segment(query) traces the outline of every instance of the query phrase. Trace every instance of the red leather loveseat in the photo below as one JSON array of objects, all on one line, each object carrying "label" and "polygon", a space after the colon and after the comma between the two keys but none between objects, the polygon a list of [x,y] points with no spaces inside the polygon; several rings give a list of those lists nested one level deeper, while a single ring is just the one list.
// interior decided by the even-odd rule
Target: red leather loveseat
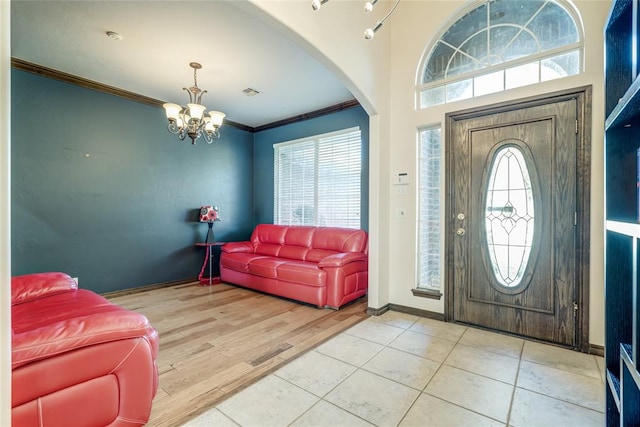
[{"label": "red leather loveseat", "polygon": [[337,308],[366,294],[368,286],[368,275],[367,234],[364,230],[329,227],[291,226],[260,224],[255,228],[249,241],[227,243],[221,249],[220,268],[222,281],[323,307]]},{"label": "red leather loveseat", "polygon": [[40,426],[70,427],[75,426],[140,426],[148,421],[158,382],[156,359],[158,348],[158,334],[144,316],[114,305],[104,298],[88,290],[79,290],[75,281],[64,273],[40,273],[14,277],[12,281],[12,425],[21,427]]}]

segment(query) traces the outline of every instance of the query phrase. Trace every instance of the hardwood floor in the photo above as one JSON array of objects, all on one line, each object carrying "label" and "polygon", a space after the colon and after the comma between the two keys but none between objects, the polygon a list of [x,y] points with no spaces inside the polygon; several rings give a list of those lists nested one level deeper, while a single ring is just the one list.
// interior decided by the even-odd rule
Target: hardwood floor
[{"label": "hardwood floor", "polygon": [[146,315],[159,334],[160,340],[158,363],[160,377],[158,392],[154,400],[149,426],[178,426],[335,335],[366,318],[367,301],[365,296],[338,311],[317,308],[222,283],[212,287],[200,286],[194,282],[109,298],[112,302]]}]

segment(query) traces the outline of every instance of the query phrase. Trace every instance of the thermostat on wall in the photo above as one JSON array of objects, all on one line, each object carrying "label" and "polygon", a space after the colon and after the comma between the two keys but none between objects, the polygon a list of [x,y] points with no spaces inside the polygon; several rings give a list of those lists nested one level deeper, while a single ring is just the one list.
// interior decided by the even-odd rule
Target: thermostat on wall
[{"label": "thermostat on wall", "polygon": [[409,177],[407,172],[395,172],[393,176],[393,184],[396,185],[408,185],[409,183]]}]

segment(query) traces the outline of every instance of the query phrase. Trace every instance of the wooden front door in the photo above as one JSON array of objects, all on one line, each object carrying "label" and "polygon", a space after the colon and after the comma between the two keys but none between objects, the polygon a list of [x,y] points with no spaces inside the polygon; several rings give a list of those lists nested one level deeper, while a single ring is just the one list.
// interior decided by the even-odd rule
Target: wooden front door
[{"label": "wooden front door", "polygon": [[449,151],[448,158],[449,205],[448,210],[449,296],[452,308],[452,320],[574,347],[576,343],[576,311],[578,306],[577,243],[578,194],[577,175],[579,107],[576,99],[566,99],[482,115],[460,115],[448,118]]}]

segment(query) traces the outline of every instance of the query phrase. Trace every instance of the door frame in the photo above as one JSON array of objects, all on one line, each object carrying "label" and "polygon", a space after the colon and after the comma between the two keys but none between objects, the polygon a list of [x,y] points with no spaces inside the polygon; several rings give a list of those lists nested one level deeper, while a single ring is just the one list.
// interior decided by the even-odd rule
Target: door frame
[{"label": "door frame", "polygon": [[445,267],[444,274],[446,294],[444,313],[445,321],[453,321],[454,313],[454,261],[455,213],[452,209],[455,193],[453,170],[454,153],[452,151],[452,129],[458,121],[564,101],[575,100],[577,111],[576,144],[576,181],[577,223],[575,236],[576,300],[578,307],[575,324],[576,332],[574,349],[584,352],[589,352],[589,315],[590,231],[590,199],[591,161],[592,85],[546,94],[453,112],[446,113],[445,118],[445,239]]}]

